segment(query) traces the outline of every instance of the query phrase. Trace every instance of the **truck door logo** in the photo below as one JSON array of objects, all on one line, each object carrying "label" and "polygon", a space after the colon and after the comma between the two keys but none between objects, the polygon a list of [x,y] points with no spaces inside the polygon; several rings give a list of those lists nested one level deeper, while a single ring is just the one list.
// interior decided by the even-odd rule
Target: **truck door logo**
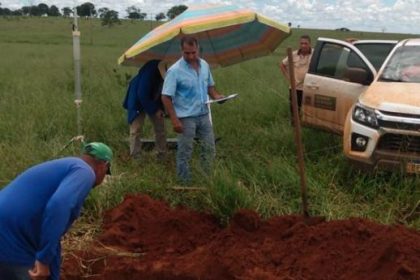
[{"label": "truck door logo", "polygon": [[314,107],[327,110],[335,111],[336,109],[336,98],[334,97],[316,94],[314,96]]}]

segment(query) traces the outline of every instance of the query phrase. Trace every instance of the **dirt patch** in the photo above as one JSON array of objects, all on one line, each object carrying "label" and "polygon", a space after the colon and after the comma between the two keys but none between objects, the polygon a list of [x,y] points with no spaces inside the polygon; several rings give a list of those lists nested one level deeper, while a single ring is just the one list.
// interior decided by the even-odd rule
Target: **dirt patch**
[{"label": "dirt patch", "polygon": [[107,212],[104,219],[103,232],[96,241],[83,251],[75,251],[65,254],[62,272],[62,280],[79,279],[172,279],[176,280],[203,279],[225,280],[234,279],[248,280],[297,279],[420,279],[420,232],[399,225],[393,226],[380,225],[367,220],[358,218],[325,222],[317,219],[305,224],[300,216],[280,216],[265,220],[261,220],[257,213],[247,210],[242,210],[235,214],[228,228],[221,228],[214,217],[184,208],[173,209],[163,202],[156,201],[145,195],[128,196],[120,206]]}]

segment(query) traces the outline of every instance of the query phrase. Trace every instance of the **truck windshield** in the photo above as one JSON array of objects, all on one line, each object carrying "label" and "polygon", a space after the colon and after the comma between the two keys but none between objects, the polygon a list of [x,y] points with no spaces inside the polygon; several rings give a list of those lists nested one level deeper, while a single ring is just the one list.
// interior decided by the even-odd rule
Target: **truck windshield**
[{"label": "truck windshield", "polygon": [[381,75],[379,79],[381,81],[404,82],[415,83],[420,83],[420,46],[414,45],[406,45],[398,48],[387,63],[383,70]]}]

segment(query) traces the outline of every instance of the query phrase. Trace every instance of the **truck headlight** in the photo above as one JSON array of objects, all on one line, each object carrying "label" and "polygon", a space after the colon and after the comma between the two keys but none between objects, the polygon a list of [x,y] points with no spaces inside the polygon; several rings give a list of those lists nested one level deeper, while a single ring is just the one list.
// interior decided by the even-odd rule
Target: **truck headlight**
[{"label": "truck headlight", "polygon": [[354,108],[352,117],[354,121],[372,128],[377,128],[379,127],[377,118],[375,113],[373,109],[368,108],[364,107],[359,104],[356,104],[355,108]]}]

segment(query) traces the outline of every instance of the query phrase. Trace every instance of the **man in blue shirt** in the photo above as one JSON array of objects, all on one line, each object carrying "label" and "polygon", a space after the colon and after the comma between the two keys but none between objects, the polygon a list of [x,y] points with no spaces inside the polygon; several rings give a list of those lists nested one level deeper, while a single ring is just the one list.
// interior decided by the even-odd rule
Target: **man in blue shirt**
[{"label": "man in blue shirt", "polygon": [[146,63],[139,71],[137,75],[130,81],[129,87],[124,101],[123,106],[127,111],[128,122],[130,125],[130,155],[134,158],[139,158],[141,150],[141,132],[144,122],[146,114],[147,114],[153,125],[158,159],[161,160],[165,158],[166,152],[166,136],[164,124],[164,118],[163,105],[161,101],[161,92],[163,80],[158,67],[160,60],[151,60]]},{"label": "man in blue shirt", "polygon": [[201,146],[201,163],[205,172],[210,173],[211,165],[215,155],[215,146],[213,130],[210,118],[208,105],[205,103],[209,100],[208,95],[213,99],[219,99],[224,97],[215,90],[215,84],[208,63],[199,57],[199,47],[196,38],[186,36],[181,39],[181,43],[182,57],[173,65],[169,68],[164,81],[162,92],[162,100],[167,112],[170,117],[174,131],[178,134],[178,147],[176,159],[177,171],[177,176],[181,181],[186,182],[190,181],[191,177],[189,165],[193,148],[193,142],[195,135],[199,138]]},{"label": "man in blue shirt", "polygon": [[101,184],[106,174],[109,174],[110,162],[112,158],[112,151],[107,145],[97,142],[93,142],[84,146],[82,157],[68,157],[49,161],[33,166],[22,173],[0,191],[0,279],[4,280],[39,279],[59,279],[61,256],[60,239],[65,234],[79,214],[83,203],[88,194],[93,187]]}]

